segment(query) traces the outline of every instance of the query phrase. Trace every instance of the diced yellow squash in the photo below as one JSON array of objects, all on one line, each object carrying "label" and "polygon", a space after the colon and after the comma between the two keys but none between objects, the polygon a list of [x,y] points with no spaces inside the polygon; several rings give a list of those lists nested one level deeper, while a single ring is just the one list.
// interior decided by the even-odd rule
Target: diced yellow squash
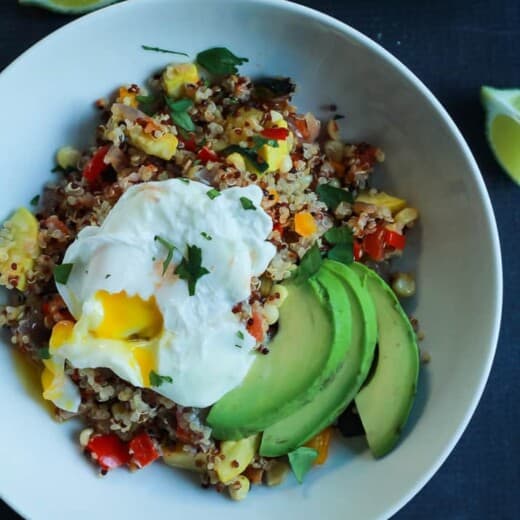
[{"label": "diced yellow squash", "polygon": [[391,196],[384,192],[379,192],[375,194],[366,191],[364,192],[360,192],[356,198],[354,202],[360,202],[368,204],[372,204],[379,207],[386,207],[394,214],[406,207],[406,200]]},{"label": "diced yellow squash", "polygon": [[205,468],[207,461],[207,456],[203,453],[195,453],[184,451],[181,444],[172,449],[163,447],[163,461],[170,466],[191,471],[201,471]]},{"label": "diced yellow squash", "polygon": [[116,100],[117,103],[121,103],[134,108],[138,108],[138,102],[136,98],[137,94],[135,92],[131,92],[125,87],[120,87],[118,92],[118,96]]},{"label": "diced yellow squash", "polygon": [[260,438],[260,434],[255,435],[241,439],[237,441],[223,441],[220,446],[221,455],[223,455],[224,459],[217,458],[215,462],[215,470],[221,482],[225,484],[233,480],[244,471],[253,459],[258,449]]},{"label": "diced yellow squash", "polygon": [[[261,147],[258,154],[268,165],[266,172],[274,172],[280,169],[284,160],[288,155],[290,150],[289,147],[289,139],[290,135],[285,140],[277,140],[278,146],[276,147],[265,145]],[[288,128],[288,124],[285,120],[281,119],[272,123],[272,128]]]},{"label": "diced yellow squash", "polygon": [[170,133],[167,133],[157,138],[150,134],[145,133],[140,125],[135,125],[127,129],[127,135],[129,140],[132,145],[150,155],[166,160],[170,160],[175,154],[177,149],[178,141],[177,137]]},{"label": "diced yellow squash", "polygon": [[258,131],[262,129],[260,122],[265,114],[261,111],[254,108],[242,108],[237,111],[235,116],[228,119],[225,130],[226,136],[230,144],[237,144],[258,133]]},{"label": "diced yellow squash", "polygon": [[186,83],[187,84],[196,84],[200,79],[197,67],[192,63],[184,63],[180,64],[173,64],[166,67],[162,77],[162,81],[163,87],[167,95],[172,98],[180,98],[184,93]]},{"label": "diced yellow squash", "polygon": [[39,253],[38,238],[39,226],[38,222],[32,213],[25,208],[21,207],[4,223],[0,233],[0,285],[9,286],[14,286],[23,291],[26,287],[26,273],[32,269],[35,259]]},{"label": "diced yellow squash", "polygon": [[245,171],[246,167],[245,161],[243,157],[238,153],[234,152],[236,153],[231,153],[228,157],[227,155],[226,162],[231,165],[232,165],[240,171],[242,172]]}]

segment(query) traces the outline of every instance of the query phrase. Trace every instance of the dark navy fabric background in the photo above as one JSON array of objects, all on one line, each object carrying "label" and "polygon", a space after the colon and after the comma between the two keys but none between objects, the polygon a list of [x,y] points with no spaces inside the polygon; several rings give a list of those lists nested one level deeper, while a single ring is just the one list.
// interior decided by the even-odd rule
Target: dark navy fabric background
[{"label": "dark navy fabric background", "polygon": [[[409,67],[432,91],[447,109],[466,138],[480,166],[495,209],[501,239],[504,267],[504,310],[500,339],[493,369],[486,390],[474,417],[458,445],[437,474],[413,500],[394,517],[398,520],[515,520],[520,518],[520,391],[520,305],[520,190],[496,165],[484,138],[484,120],[479,101],[479,87],[483,84],[501,87],[520,87],[520,0],[437,0],[433,2],[418,0],[305,0],[298,2],[332,15],[356,28],[381,44]],[[71,18],[17,5],[16,0],[0,0],[0,70],[31,45],[57,28],[68,22]],[[0,519],[5,520],[19,518],[0,502]],[[164,517],[175,517],[175,512],[171,511]],[[374,490],[367,490],[367,494],[374,494]],[[345,519],[351,518],[345,510]],[[9,130],[3,121],[4,131]]]}]

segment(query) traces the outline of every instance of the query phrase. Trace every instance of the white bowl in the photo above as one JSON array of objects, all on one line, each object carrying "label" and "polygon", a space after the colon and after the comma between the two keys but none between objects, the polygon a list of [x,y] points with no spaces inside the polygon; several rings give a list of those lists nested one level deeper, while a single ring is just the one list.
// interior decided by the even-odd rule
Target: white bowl
[{"label": "white bowl", "polygon": [[251,60],[241,71],[251,74],[290,75],[299,85],[296,101],[300,108],[326,117],[321,107],[334,102],[347,117],[341,123],[347,139],[368,141],[384,148],[387,158],[378,182],[391,188],[421,210],[421,226],[414,233],[414,248],[407,260],[417,272],[419,292],[414,312],[427,336],[422,345],[431,352],[432,361],[421,373],[418,399],[402,442],[389,456],[375,462],[362,444],[337,440],[327,465],[311,473],[303,486],[291,479],[279,489],[256,488],[244,503],[233,503],[211,491],[200,490],[191,477],[158,464],[135,474],[120,470],[101,480],[79,453],[76,438],[79,424],[59,425],[53,422],[42,406],[27,394],[11,366],[13,361],[7,347],[0,350],[2,427],[0,431],[0,494],[23,516],[33,518],[143,518],[200,518],[253,519],[276,518],[343,518],[368,519],[388,517],[405,504],[426,483],[454,447],[474,411],[488,376],[496,344],[502,300],[501,265],[495,220],[480,173],[468,147],[444,109],[412,73],[377,44],[341,22],[303,7],[274,0],[135,0],[119,4],[80,19],[59,30],[26,52],[0,75],[0,98],[4,100],[2,141],[4,188],[0,194],[2,218],[19,205],[25,204],[52,175],[53,153],[61,144],[87,145],[98,116],[92,102],[125,83],[141,81],[176,57],[141,50],[142,43],[187,52],[192,56],[208,47],[222,45]]}]

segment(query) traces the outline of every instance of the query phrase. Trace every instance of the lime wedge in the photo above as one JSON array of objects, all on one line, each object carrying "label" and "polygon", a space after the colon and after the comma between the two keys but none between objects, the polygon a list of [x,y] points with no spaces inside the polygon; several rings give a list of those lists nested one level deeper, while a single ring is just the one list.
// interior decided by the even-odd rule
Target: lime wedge
[{"label": "lime wedge", "polygon": [[484,86],[481,89],[481,99],[487,113],[486,132],[488,140],[497,160],[502,167],[515,182],[520,185],[520,89],[500,89]]},{"label": "lime wedge", "polygon": [[19,3],[23,5],[31,5],[47,9],[56,12],[67,14],[80,14],[89,12],[119,1],[120,0],[19,0]]}]

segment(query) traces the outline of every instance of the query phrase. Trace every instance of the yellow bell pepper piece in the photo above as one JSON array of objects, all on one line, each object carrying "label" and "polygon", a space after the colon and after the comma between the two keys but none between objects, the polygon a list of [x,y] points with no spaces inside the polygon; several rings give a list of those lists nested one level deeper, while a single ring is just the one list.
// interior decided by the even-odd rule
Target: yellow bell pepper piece
[{"label": "yellow bell pepper piece", "polygon": [[375,194],[374,195],[367,191],[362,192],[356,197],[355,202],[360,202],[374,205],[380,207],[386,207],[394,214],[406,207],[406,201],[390,195],[384,192],[379,192]]}]

